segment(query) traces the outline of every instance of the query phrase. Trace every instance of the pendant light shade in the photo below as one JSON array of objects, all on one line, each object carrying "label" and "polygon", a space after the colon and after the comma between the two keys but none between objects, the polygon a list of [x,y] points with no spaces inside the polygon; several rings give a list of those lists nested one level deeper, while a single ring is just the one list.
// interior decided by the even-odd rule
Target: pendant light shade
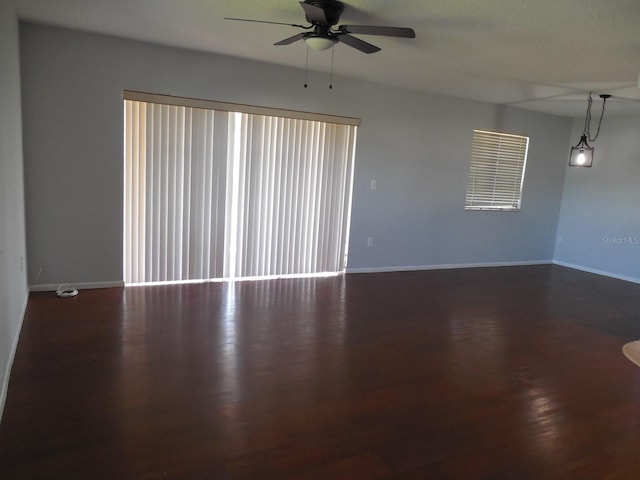
[{"label": "pendant light shade", "polygon": [[594,148],[589,145],[587,141],[587,136],[583,134],[578,144],[571,147],[569,163],[570,166],[591,167],[593,162]]}]

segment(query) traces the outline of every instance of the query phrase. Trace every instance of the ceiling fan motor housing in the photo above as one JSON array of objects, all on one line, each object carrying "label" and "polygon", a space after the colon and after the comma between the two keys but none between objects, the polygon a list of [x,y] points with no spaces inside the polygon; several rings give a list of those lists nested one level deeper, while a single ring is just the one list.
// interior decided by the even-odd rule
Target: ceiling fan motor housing
[{"label": "ceiling fan motor housing", "polygon": [[[304,3],[314,6],[323,10],[326,19],[329,26],[336,25],[339,21],[341,15],[344,10],[344,5],[342,2],[335,0],[305,0]],[[319,23],[316,20],[310,19],[307,15],[307,21],[315,26]]]}]

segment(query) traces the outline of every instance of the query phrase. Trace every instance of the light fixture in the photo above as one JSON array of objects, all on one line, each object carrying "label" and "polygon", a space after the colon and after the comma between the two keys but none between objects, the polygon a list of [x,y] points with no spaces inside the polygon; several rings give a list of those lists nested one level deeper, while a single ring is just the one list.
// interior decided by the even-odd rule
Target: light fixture
[{"label": "light fixture", "polygon": [[587,141],[587,134],[583,133],[579,142],[576,146],[571,146],[571,151],[569,165],[571,166],[592,167],[594,148],[589,145]]},{"label": "light fixture", "polygon": [[304,40],[308,47],[314,50],[321,51],[327,50],[334,46],[337,41],[337,38],[322,35],[318,35],[310,34],[312,35],[305,36]]},{"label": "light fixture", "polygon": [[603,100],[601,116],[599,120],[597,132],[592,139],[590,131],[591,118],[592,96],[590,91],[588,98],[588,104],[584,128],[580,140],[576,145],[571,147],[569,163],[570,166],[585,167],[591,167],[593,162],[594,152],[594,147],[590,146],[588,142],[594,142],[597,138],[599,134],[605,109],[606,100],[612,96],[605,93],[599,96]]}]

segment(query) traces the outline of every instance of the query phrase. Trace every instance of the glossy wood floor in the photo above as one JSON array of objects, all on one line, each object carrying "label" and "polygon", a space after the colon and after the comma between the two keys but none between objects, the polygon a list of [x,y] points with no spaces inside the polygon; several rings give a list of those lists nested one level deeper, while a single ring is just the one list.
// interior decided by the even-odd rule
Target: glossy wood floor
[{"label": "glossy wood floor", "polygon": [[640,369],[622,356],[622,344],[640,338],[640,286],[558,267],[523,267],[351,275],[345,277],[82,291],[76,298],[60,299],[50,294],[32,294],[12,373],[0,435],[0,479],[640,479]]}]

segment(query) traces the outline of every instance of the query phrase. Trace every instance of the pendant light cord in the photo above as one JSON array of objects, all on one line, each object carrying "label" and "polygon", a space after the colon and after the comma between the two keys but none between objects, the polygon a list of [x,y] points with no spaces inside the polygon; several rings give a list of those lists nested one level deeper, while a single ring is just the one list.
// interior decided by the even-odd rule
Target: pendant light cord
[{"label": "pendant light cord", "polygon": [[598,128],[594,137],[591,137],[590,129],[592,116],[591,112],[592,106],[592,94],[590,91],[588,99],[587,115],[586,113],[585,123],[583,131],[583,135],[587,135],[589,142],[594,142],[597,138],[600,132],[602,122],[605,110],[605,106],[608,96],[603,96],[603,101],[602,110],[598,124]]}]

